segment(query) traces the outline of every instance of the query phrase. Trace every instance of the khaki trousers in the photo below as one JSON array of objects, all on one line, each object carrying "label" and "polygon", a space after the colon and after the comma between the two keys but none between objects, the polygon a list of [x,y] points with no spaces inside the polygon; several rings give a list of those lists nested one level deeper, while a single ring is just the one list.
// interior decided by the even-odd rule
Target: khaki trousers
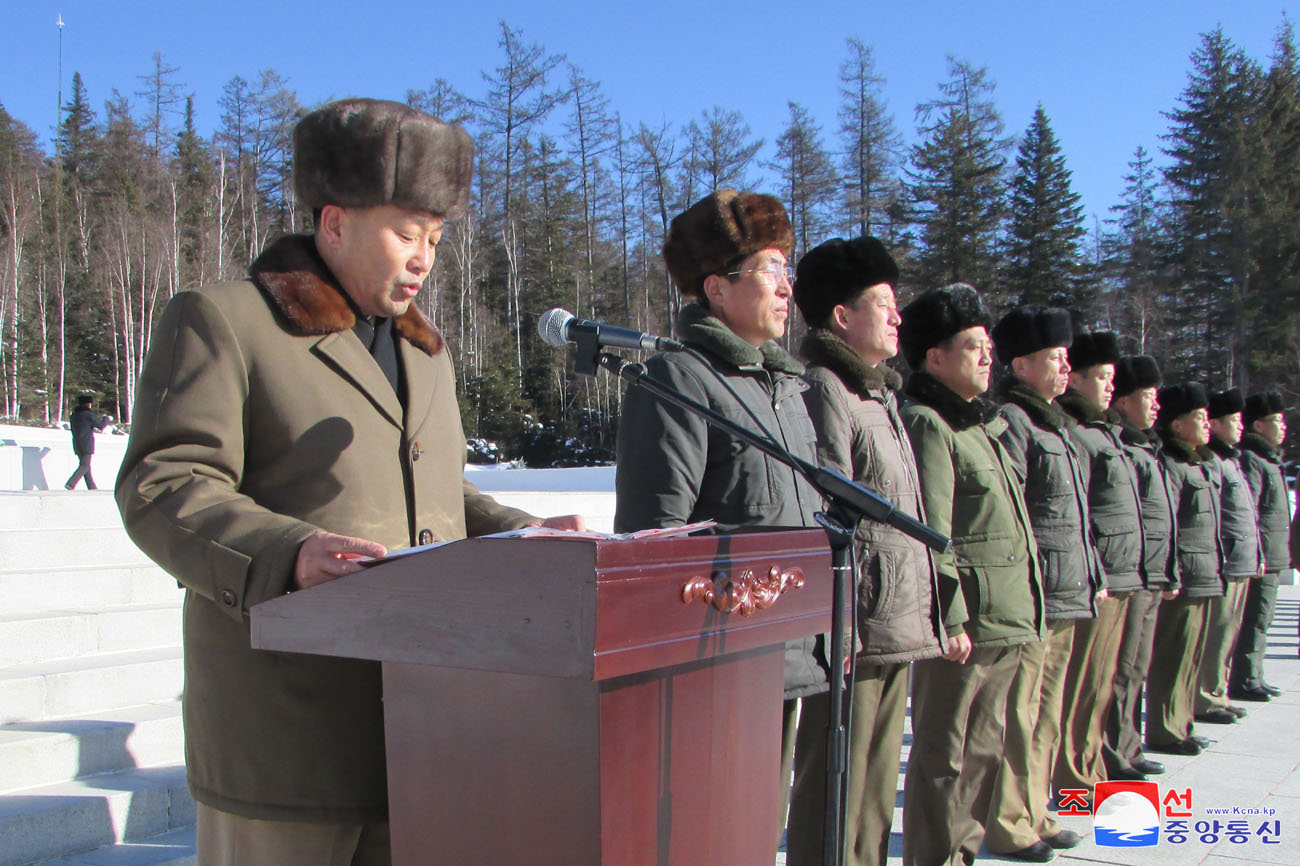
[{"label": "khaki trousers", "polygon": [[1228,690],[1232,661],[1243,619],[1250,578],[1228,580],[1225,596],[1209,599],[1198,688],[1195,703],[1195,713],[1200,714],[1225,709],[1230,705]]},{"label": "khaki trousers", "polygon": [[1109,778],[1131,770],[1134,764],[1144,760],[1141,721],[1143,692],[1151,662],[1157,617],[1162,598],[1162,591],[1158,589],[1141,589],[1130,596],[1122,627],[1113,688],[1113,701],[1107,717],[1103,757]]},{"label": "khaki trousers", "polygon": [[989,851],[1007,854],[1030,846],[1057,831],[1049,811],[1051,772],[1059,738],[1065,675],[1070,659],[1076,620],[1054,620],[1048,622],[1048,639],[1044,642],[1025,645],[1007,700],[1007,717],[1003,760],[999,766],[990,803],[985,844]]},{"label": "khaki trousers", "polygon": [[[848,782],[845,823],[846,863],[852,866],[883,866],[887,861],[892,821],[896,802],[907,702],[909,665],[905,663],[876,665],[859,663],[857,667],[849,735]],[[829,695],[823,694],[803,699],[795,763],[795,781],[787,834],[787,865],[792,866],[820,866],[823,862],[826,770],[826,728],[830,708]]]},{"label": "khaki trousers", "polygon": [[1240,633],[1232,666],[1230,686],[1233,690],[1255,689],[1265,684],[1263,665],[1267,647],[1267,636],[1274,617],[1280,576],[1279,572],[1274,571],[1248,581],[1247,596]]},{"label": "khaki trousers", "polygon": [[907,764],[904,798],[903,862],[907,866],[959,866],[972,863],[981,847],[991,794],[1002,752],[1007,698],[1023,646],[976,647],[964,665],[937,658],[914,663],[912,698],[913,741]]},{"label": "khaki trousers", "polygon": [[196,845],[198,866],[389,866],[391,859],[389,828],[388,823],[362,824],[323,824],[253,819],[218,810],[200,803],[197,807]]},{"label": "khaki trousers", "polygon": [[1203,645],[1202,637],[1209,609],[1208,598],[1186,598],[1181,594],[1173,599],[1161,602],[1159,611],[1147,688],[1146,739],[1150,746],[1163,746],[1185,740],[1193,734],[1194,701]]},{"label": "khaki trousers", "polygon": [[1096,783],[1107,778],[1102,752],[1104,726],[1113,696],[1113,685],[1129,598],[1129,593],[1105,598],[1098,603],[1097,618],[1078,621],[1063,702],[1061,745],[1057,755],[1052,781],[1055,790],[1070,788],[1091,790]]}]

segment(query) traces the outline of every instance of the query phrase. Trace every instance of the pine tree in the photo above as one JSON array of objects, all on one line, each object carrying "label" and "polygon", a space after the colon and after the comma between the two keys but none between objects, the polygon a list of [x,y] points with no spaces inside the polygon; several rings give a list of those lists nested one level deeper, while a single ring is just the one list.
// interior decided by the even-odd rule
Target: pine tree
[{"label": "pine tree", "polygon": [[847,231],[859,235],[881,234],[892,239],[888,210],[898,199],[899,188],[897,170],[902,142],[886,106],[883,94],[885,79],[876,73],[873,50],[856,37],[847,39],[848,55],[840,67],[840,103],[838,113],[843,154],[841,163]]},{"label": "pine tree", "polygon": [[1003,216],[1005,153],[1010,141],[1002,137],[1003,123],[993,102],[994,85],[985,68],[949,57],[949,79],[941,84],[939,98],[917,106],[919,143],[913,147],[910,194],[920,235],[918,258],[919,276],[923,284],[935,285],[956,281],[971,282],[982,291],[992,311],[1002,306],[1003,297],[995,290],[997,233]]},{"label": "pine tree", "polygon": [[1043,303],[1055,306],[1079,307],[1080,242],[1084,235],[1081,197],[1071,189],[1071,176],[1045,110],[1040,103],[1018,149],[1015,172],[1010,185],[1005,290],[1020,303]]},{"label": "pine tree", "polygon": [[163,142],[170,134],[168,127],[168,117],[179,113],[179,107],[184,100],[181,94],[181,85],[175,80],[180,68],[165,63],[162,51],[155,51],[152,56],[153,66],[148,74],[137,76],[144,88],[134,94],[145,99],[145,115],[143,125],[149,132],[151,154],[155,162],[163,159]]},{"label": "pine tree", "polygon": [[1173,160],[1164,173],[1173,193],[1178,247],[1175,254],[1179,281],[1184,285],[1178,301],[1182,325],[1178,335],[1184,351],[1185,375],[1208,381],[1232,381],[1244,386],[1252,335],[1246,317],[1237,312],[1256,306],[1253,259],[1255,242],[1251,216],[1251,199],[1258,187],[1257,164],[1253,157],[1253,129],[1260,75],[1258,67],[1226,37],[1220,27],[1204,35],[1191,57],[1192,68],[1178,108],[1168,114],[1173,123],[1164,152]]},{"label": "pine tree", "polygon": [[1163,262],[1167,255],[1156,195],[1156,178],[1150,154],[1140,145],[1129,163],[1130,172],[1125,177],[1126,184],[1121,202],[1111,207],[1112,217],[1107,220],[1108,228],[1103,239],[1104,275],[1109,290],[1103,302],[1103,318],[1111,328],[1132,342],[1124,348],[1134,353],[1151,354],[1170,311],[1164,301],[1166,281]]},{"label": "pine tree", "polygon": [[751,129],[739,112],[726,110],[716,105],[710,110],[701,112],[700,123],[692,120],[684,130],[688,156],[682,164],[684,174],[689,176],[683,187],[684,193],[679,207],[683,210],[697,199],[720,189],[731,188],[742,190],[748,188],[750,181],[749,172],[764,141],[753,137]]},{"label": "pine tree", "polygon": [[824,146],[820,128],[806,108],[795,102],[789,102],[790,116],[786,126],[777,140],[777,161],[772,165],[781,175],[780,195],[785,199],[795,236],[795,246],[791,261],[796,261],[826,236],[833,221],[831,210],[836,197],[838,181],[831,159]]},{"label": "pine tree", "polygon": [[1300,394],[1300,310],[1294,301],[1300,296],[1300,174],[1295,170],[1300,163],[1300,66],[1291,23],[1285,17],[1276,37],[1269,70],[1263,83],[1257,129],[1259,193],[1254,199],[1253,215],[1258,241],[1255,259],[1258,269],[1255,282],[1260,302],[1252,309],[1245,310],[1253,335],[1249,372],[1253,390],[1281,389],[1292,403]]}]

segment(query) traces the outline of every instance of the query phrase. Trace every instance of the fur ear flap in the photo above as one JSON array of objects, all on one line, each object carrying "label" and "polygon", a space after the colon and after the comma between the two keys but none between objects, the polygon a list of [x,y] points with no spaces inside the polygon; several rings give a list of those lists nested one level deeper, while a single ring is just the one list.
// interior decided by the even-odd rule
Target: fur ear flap
[{"label": "fur ear flap", "polygon": [[951,285],[929,290],[915,299],[900,312],[902,322],[899,327],[900,348],[912,370],[920,370],[928,350],[966,329],[979,326],[987,328],[991,325],[991,318],[977,291],[970,284],[956,283]]},{"label": "fur ear flap", "polygon": [[471,137],[460,127],[443,123],[402,103],[371,99],[346,99],[330,103],[304,117],[294,129],[294,189],[305,208],[317,209],[327,204],[359,208],[389,204],[452,219],[462,215],[467,207],[472,177],[474,151]]},{"label": "fur ear flap", "polygon": [[1159,407],[1157,424],[1161,427],[1167,427],[1170,422],[1182,416],[1202,408],[1209,409],[1209,398],[1205,388],[1201,383],[1192,382],[1190,383],[1171,385],[1160,388],[1158,394]]},{"label": "fur ear flap", "polygon": [[1243,412],[1245,405],[1245,400],[1239,388],[1233,388],[1211,394],[1209,400],[1209,418],[1221,418],[1225,416]]},{"label": "fur ear flap", "polygon": [[815,327],[824,327],[835,306],[850,302],[864,289],[883,283],[892,285],[898,281],[899,269],[893,258],[880,241],[873,237],[864,236],[847,241],[837,237],[826,241],[805,254],[798,264],[793,296],[806,322]]},{"label": "fur ear flap", "polygon": [[1159,387],[1162,382],[1162,375],[1158,364],[1152,356],[1147,355],[1123,356],[1116,365],[1113,399],[1117,399],[1142,389]]},{"label": "fur ear flap", "polygon": [[1120,357],[1117,334],[1112,331],[1100,331],[1096,332],[1075,334],[1073,342],[1070,346],[1068,356],[1069,364],[1074,371],[1081,371],[1100,364],[1118,364]]},{"label": "fur ear flap", "polygon": [[1029,355],[1046,348],[1071,346],[1074,337],[1072,321],[1068,311],[1061,308],[1038,305],[1024,305],[1011,310],[994,328],[992,333],[998,360],[1009,365],[1014,358]]},{"label": "fur ear flap", "polygon": [[1251,395],[1245,403],[1243,420],[1248,427],[1256,420],[1286,411],[1285,402],[1279,391],[1269,391]]},{"label": "fur ear flap", "polygon": [[720,272],[731,261],[768,248],[778,249],[788,257],[793,251],[793,231],[783,205],[774,196],[724,189],[705,197],[672,220],[664,245],[663,254],[668,271],[680,293],[691,298],[701,298],[705,277]]}]

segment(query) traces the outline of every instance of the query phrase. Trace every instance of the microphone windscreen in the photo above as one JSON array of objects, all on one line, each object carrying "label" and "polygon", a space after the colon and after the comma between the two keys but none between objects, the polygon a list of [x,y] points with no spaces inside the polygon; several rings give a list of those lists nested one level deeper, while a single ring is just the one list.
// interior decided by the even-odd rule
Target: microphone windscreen
[{"label": "microphone windscreen", "polygon": [[555,308],[540,316],[538,322],[538,333],[542,340],[549,345],[555,347],[563,347],[566,343],[566,332],[568,323],[575,318],[572,314],[562,308]]}]

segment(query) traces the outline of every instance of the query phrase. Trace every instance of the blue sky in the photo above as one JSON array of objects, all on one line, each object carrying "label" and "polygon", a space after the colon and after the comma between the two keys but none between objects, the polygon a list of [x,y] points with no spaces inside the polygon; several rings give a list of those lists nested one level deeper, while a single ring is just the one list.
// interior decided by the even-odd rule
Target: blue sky
[{"label": "blue sky", "polygon": [[872,45],[896,124],[909,142],[914,139],[914,106],[934,96],[949,53],[989,68],[1008,135],[1020,135],[1040,100],[1051,119],[1088,212],[1104,218],[1121,193],[1127,165],[1139,143],[1156,152],[1168,123],[1162,113],[1176,107],[1200,34],[1221,24],[1229,38],[1265,64],[1284,12],[1296,21],[1300,0],[1128,0],[1036,0],[912,0],[908,2],[692,2],[668,0],[651,4],[585,0],[549,4],[534,2],[375,5],[337,0],[225,0],[215,3],[126,0],[0,0],[0,104],[48,140],[55,121],[58,82],[58,15],[63,17],[63,76],[65,100],[73,71],[81,72],[97,111],[115,88],[132,99],[157,50],[179,70],[178,79],[195,96],[199,128],[209,135],[217,122],[221,86],[237,73],[249,79],[272,66],[307,104],[349,94],[402,99],[408,88],[424,88],[440,76],[474,97],[485,91],[481,73],[499,62],[500,19],[552,53],[561,53],[599,83],[626,122],[683,124],[716,104],[742,112],[756,134],[773,143],[788,117],[787,101],[801,101],[821,123],[829,145],[835,142],[838,71],[849,35]]}]

